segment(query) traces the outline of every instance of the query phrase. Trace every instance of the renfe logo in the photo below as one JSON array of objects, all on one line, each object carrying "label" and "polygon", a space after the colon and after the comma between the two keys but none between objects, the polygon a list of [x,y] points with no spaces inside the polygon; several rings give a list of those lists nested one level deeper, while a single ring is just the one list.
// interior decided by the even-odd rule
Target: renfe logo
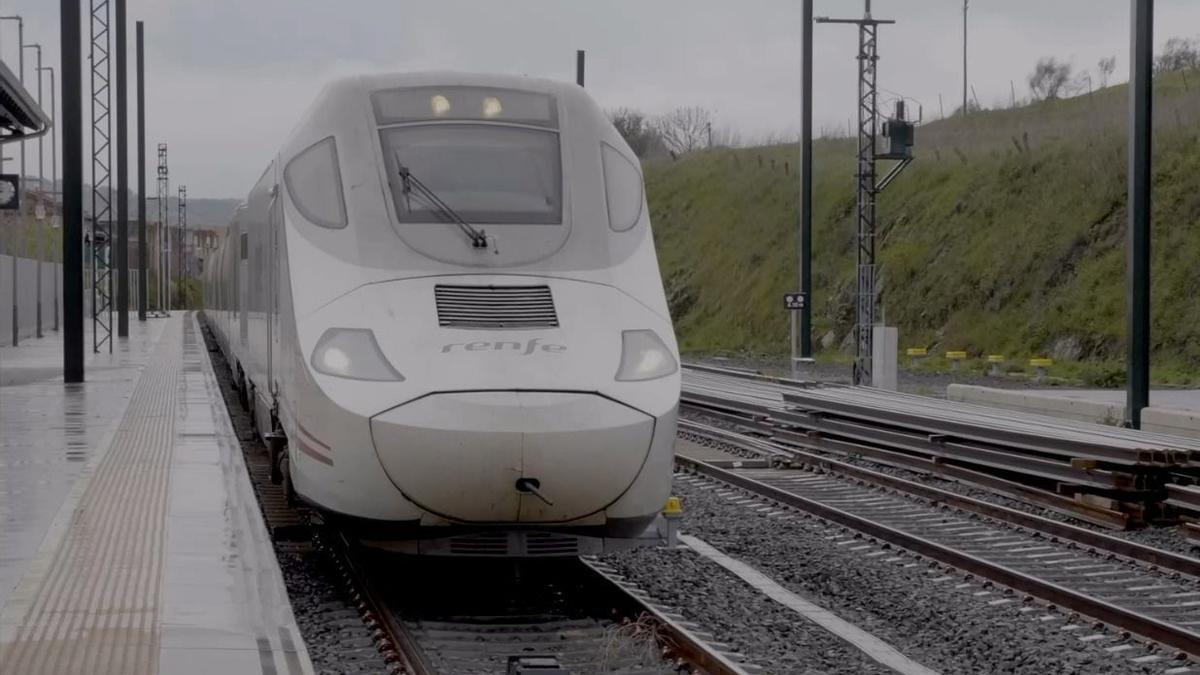
[{"label": "renfe logo", "polygon": [[462,351],[497,351],[510,350],[519,352],[523,355],[529,355],[539,349],[544,352],[555,353],[561,353],[567,350],[566,345],[550,344],[539,344],[541,338],[532,338],[524,344],[516,341],[481,341],[466,343],[453,343],[444,345],[441,350],[442,353],[448,353],[453,351],[455,347],[460,347]]}]

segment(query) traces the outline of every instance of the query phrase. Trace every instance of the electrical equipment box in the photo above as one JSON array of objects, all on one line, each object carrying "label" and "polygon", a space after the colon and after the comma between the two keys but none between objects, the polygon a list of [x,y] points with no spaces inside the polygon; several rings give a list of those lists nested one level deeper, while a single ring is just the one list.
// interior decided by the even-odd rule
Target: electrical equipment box
[{"label": "electrical equipment box", "polygon": [[915,124],[905,119],[905,106],[903,100],[896,103],[896,115],[883,123],[883,135],[888,141],[887,151],[876,155],[878,159],[904,160],[913,158],[913,147],[915,139]]}]

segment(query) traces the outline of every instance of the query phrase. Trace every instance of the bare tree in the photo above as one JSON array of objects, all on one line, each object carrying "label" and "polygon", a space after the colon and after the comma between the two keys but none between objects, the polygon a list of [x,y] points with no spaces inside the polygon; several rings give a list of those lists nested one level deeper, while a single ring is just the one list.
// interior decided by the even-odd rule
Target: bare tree
[{"label": "bare tree", "polygon": [[610,120],[633,151],[639,158],[643,158],[657,149],[661,150],[663,144],[651,119],[647,118],[642,112],[626,108],[620,108],[609,113]]},{"label": "bare tree", "polygon": [[655,121],[654,126],[662,140],[670,151],[677,154],[684,154],[707,146],[711,130],[712,116],[707,109],[696,106],[678,108],[671,112],[660,116]]},{"label": "bare tree", "polygon": [[1034,71],[1027,80],[1034,100],[1051,100],[1059,98],[1065,86],[1071,82],[1072,66],[1066,62],[1061,62],[1053,57],[1042,57],[1037,63]]},{"label": "bare tree", "polygon": [[1107,87],[1111,76],[1115,70],[1116,64],[1116,56],[1109,57],[1100,59],[1098,63],[1098,70],[1101,82],[1101,87]]},{"label": "bare tree", "polygon": [[1200,44],[1196,40],[1177,37],[1173,37],[1166,42],[1163,53],[1158,57],[1155,66],[1156,73],[1173,72],[1197,69],[1200,65]]}]

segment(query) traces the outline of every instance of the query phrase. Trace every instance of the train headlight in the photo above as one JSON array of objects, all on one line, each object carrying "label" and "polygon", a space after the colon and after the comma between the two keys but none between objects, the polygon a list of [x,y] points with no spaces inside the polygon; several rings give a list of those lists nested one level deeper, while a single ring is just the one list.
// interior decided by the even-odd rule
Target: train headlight
[{"label": "train headlight", "polygon": [[482,113],[485,118],[493,118],[502,114],[503,110],[500,100],[496,97],[492,96],[488,96],[483,99],[482,106]]},{"label": "train headlight", "polygon": [[619,381],[641,381],[654,379],[670,375],[677,371],[678,365],[669,348],[654,331],[646,329],[628,330],[622,332],[622,350],[620,366],[615,378]]},{"label": "train headlight", "polygon": [[322,374],[352,379],[378,381],[404,381],[404,377],[393,367],[383,354],[371,330],[367,329],[331,328],[326,331],[318,341],[312,355],[311,363],[313,368]]}]

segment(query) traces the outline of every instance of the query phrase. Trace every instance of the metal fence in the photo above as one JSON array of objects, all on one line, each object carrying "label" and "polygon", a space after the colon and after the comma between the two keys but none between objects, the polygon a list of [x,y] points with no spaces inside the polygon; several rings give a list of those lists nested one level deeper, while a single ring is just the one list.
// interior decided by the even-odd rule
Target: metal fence
[{"label": "metal fence", "polygon": [[0,346],[6,346],[59,328],[61,319],[62,264],[0,254]]}]

